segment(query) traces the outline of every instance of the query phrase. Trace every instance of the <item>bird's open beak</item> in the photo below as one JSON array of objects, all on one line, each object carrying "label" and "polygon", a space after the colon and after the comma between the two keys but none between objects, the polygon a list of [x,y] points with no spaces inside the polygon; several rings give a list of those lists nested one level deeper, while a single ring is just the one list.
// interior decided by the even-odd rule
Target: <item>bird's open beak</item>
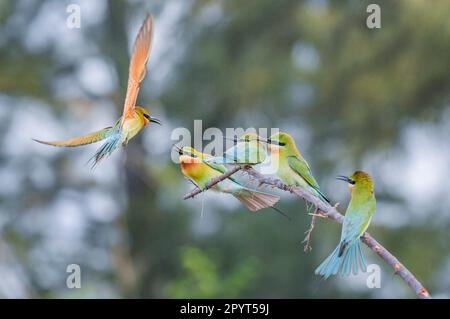
[{"label": "bird's open beak", "polygon": [[149,117],[149,122],[157,123],[158,125],[162,125],[160,120],[154,117],[150,116]]},{"label": "bird's open beak", "polygon": [[354,184],[354,181],[348,177],[341,175],[340,175],[336,177],[336,179],[344,181],[350,184]]}]

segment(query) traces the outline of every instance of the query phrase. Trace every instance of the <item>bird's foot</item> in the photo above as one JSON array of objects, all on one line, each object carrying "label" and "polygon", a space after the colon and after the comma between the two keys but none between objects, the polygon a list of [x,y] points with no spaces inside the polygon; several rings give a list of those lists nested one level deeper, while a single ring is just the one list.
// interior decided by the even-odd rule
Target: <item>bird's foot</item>
[{"label": "bird's foot", "polygon": [[321,211],[318,213],[308,213],[308,215],[315,217],[328,218],[328,215],[326,214]]}]

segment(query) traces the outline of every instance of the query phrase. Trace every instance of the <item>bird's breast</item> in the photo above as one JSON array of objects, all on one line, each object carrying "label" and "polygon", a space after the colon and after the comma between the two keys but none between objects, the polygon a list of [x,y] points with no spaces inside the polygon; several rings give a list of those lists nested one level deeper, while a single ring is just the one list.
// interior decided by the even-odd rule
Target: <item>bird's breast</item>
[{"label": "bird's breast", "polygon": [[122,131],[126,136],[129,141],[132,138],[144,127],[145,123],[137,116],[133,117],[125,120],[122,125]]},{"label": "bird's breast", "polygon": [[204,169],[203,165],[207,166],[206,165],[199,162],[198,158],[194,158],[187,156],[180,156],[180,166],[183,173],[187,176],[195,179],[199,177],[203,173]]}]

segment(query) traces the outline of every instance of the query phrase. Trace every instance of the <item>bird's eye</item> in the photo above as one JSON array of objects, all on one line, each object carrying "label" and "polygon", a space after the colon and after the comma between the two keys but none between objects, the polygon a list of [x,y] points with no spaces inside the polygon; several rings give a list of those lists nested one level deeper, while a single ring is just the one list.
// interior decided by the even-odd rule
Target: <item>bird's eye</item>
[{"label": "bird's eye", "polygon": [[357,184],[356,183],[356,181],[354,180],[349,180],[349,183],[353,185]]},{"label": "bird's eye", "polygon": [[143,115],[146,119],[150,120],[150,116],[147,114],[143,113]]},{"label": "bird's eye", "polygon": [[286,144],[287,143],[279,142],[278,141],[278,145],[281,146],[285,146]]}]

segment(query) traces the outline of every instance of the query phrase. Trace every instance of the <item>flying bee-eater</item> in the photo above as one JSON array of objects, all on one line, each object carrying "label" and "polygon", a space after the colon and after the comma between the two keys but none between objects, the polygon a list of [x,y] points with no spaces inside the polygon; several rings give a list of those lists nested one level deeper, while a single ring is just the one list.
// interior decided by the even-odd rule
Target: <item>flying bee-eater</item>
[{"label": "flying bee-eater", "polygon": [[239,139],[234,138],[235,145],[224,152],[222,156],[211,157],[205,161],[212,162],[219,164],[230,164],[253,165],[259,164],[263,162],[266,158],[267,153],[265,141],[255,133],[247,133],[242,135]]},{"label": "flying bee-eater", "polygon": [[368,227],[376,208],[376,201],[373,188],[372,178],[366,173],[362,171],[356,171],[350,177],[338,176],[337,178],[348,183],[351,194],[351,199],[345,215],[341,233],[341,239],[339,244],[335,249],[322,263],[315,271],[316,274],[327,278],[338,273],[345,275],[358,274],[360,267],[363,272],[366,272],[366,262],[360,244],[360,239]]},{"label": "flying bee-eater", "polygon": [[[227,170],[223,165],[205,161],[213,156],[198,151],[191,147],[186,146],[178,150],[179,154],[179,160],[182,173],[186,177],[198,187],[199,189],[204,190],[208,182],[213,178],[224,174]],[[219,192],[231,194],[247,207],[250,211],[254,212],[267,207],[271,207],[279,201],[280,197],[276,195],[266,193],[254,190],[244,186],[231,176],[215,185],[211,189]]]},{"label": "flying bee-eater", "polygon": [[274,167],[277,175],[287,186],[298,186],[306,190],[327,203],[331,203],[322,192],[317,182],[313,176],[310,167],[297,148],[294,140],[288,133],[280,132],[273,135],[267,140],[271,163],[272,167]]},{"label": "flying bee-eater", "polygon": [[146,66],[151,48],[153,33],[153,19],[151,15],[147,15],[140,29],[136,38],[129,67],[129,73],[126,96],[122,116],[113,126],[85,135],[65,140],[50,142],[35,140],[40,143],[54,146],[69,147],[74,147],[94,143],[102,140],[106,140],[91,159],[94,168],[103,158],[108,156],[121,145],[125,147],[130,139],[132,139],[142,129],[151,122],[161,124],[157,118],[152,117],[144,107],[136,106],[136,102],[141,82],[144,78],[146,74]]}]

